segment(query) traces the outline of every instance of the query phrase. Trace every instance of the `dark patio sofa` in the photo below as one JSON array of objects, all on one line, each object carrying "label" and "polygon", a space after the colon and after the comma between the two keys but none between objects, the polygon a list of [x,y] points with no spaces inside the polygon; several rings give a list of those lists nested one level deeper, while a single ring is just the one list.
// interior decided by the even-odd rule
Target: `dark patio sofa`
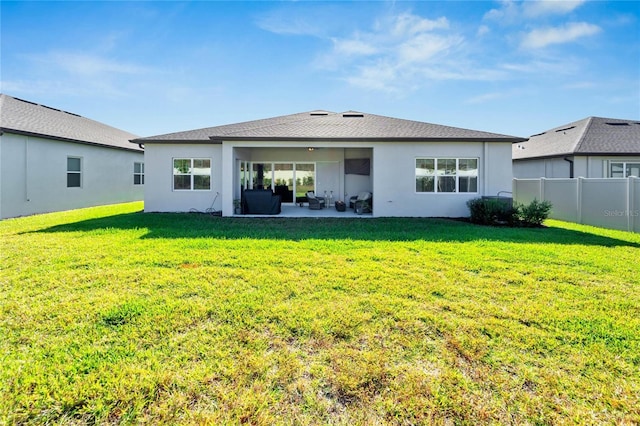
[{"label": "dark patio sofa", "polygon": [[270,189],[248,189],[243,191],[242,200],[242,206],[243,214],[257,214],[273,215],[281,213],[281,199],[280,195],[275,195]]},{"label": "dark patio sofa", "polygon": [[288,186],[284,185],[276,185],[275,188],[275,194],[281,196],[281,202],[288,203],[293,202],[293,191],[289,190]]}]

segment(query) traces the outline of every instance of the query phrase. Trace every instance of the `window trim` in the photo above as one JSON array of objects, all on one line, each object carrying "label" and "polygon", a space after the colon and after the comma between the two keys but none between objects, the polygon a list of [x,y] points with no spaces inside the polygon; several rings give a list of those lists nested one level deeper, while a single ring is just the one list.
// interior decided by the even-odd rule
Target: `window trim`
[{"label": "window trim", "polygon": [[[133,182],[134,186],[139,186],[144,185],[144,162],[136,162],[138,161],[134,162],[133,175],[134,178]],[[140,172],[136,172],[136,165],[139,164],[140,166]],[[138,183],[136,183],[136,177],[140,178]]]},{"label": "window trim", "polygon": [[[172,177],[171,181],[172,185],[172,191],[181,192],[208,191],[212,191],[212,178],[211,174],[212,166],[212,159],[208,157],[173,157],[171,163]],[[205,160],[209,162],[209,174],[198,174],[194,173],[194,162],[198,160]],[[183,173],[175,174],[175,160],[190,160],[190,173]],[[181,189],[175,187],[175,176],[190,176],[190,189]],[[204,189],[194,188],[194,176],[209,176],[209,188]]]},{"label": "window trim", "polygon": [[[414,168],[414,194],[478,194],[480,186],[480,157],[472,157],[434,156],[430,157],[424,156],[414,158],[413,166]],[[459,189],[460,185],[459,178],[464,177],[460,175],[460,160],[475,160],[477,165],[476,173],[476,190],[461,192]],[[418,191],[416,183],[418,176],[416,172],[418,160],[433,160],[433,174],[426,175],[434,178],[433,191]],[[440,191],[439,192],[437,180],[441,176],[455,177],[455,191],[450,192]],[[438,170],[438,160],[453,160],[456,162],[455,174],[440,174]]]},{"label": "window trim", "polygon": [[[67,159],[66,174],[66,188],[83,188],[83,157],[69,155],[65,158]],[[79,185],[75,186],[69,186],[69,175],[79,175]],[[69,159],[77,159],[79,162],[79,170],[69,170]]]},{"label": "window trim", "polygon": [[[629,164],[636,165],[640,166],[640,161],[617,161],[611,160],[610,162],[609,160],[608,173],[608,177],[611,178],[626,178],[631,177],[627,175],[627,165]],[[613,177],[613,171],[612,169],[614,164],[621,164],[622,166],[622,170],[623,176],[621,177]]]}]

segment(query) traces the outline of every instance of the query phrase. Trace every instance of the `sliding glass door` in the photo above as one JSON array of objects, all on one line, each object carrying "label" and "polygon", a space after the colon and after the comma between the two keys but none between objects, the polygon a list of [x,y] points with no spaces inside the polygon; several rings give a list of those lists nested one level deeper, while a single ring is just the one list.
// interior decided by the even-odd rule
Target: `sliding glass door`
[{"label": "sliding glass door", "polygon": [[[254,162],[248,164],[240,169],[240,181],[249,183],[248,187],[254,189],[270,189],[276,194],[281,195],[281,199],[283,203],[294,203],[297,197],[303,197],[307,191],[315,191],[315,163],[277,162]],[[250,170],[251,174],[249,178],[243,170]]]},{"label": "sliding glass door", "polygon": [[295,191],[296,197],[304,197],[308,191],[315,191],[315,164],[311,163],[296,163],[295,166]]},{"label": "sliding glass door", "polygon": [[282,203],[290,203],[294,202],[294,167],[294,163],[275,163],[273,168],[274,172],[273,178],[274,184],[273,190],[276,195],[280,195]]}]

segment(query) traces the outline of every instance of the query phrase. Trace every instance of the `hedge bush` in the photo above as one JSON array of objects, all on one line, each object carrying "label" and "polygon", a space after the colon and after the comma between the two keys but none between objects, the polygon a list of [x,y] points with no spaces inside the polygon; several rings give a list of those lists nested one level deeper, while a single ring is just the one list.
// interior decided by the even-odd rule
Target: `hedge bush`
[{"label": "hedge bush", "polygon": [[470,218],[471,222],[484,225],[499,225],[515,227],[517,226],[532,227],[541,226],[543,222],[548,216],[551,210],[552,204],[548,201],[539,202],[536,198],[528,205],[516,203],[512,204],[510,199],[506,198],[502,199],[488,198],[477,198],[468,201],[467,205],[470,211]]}]

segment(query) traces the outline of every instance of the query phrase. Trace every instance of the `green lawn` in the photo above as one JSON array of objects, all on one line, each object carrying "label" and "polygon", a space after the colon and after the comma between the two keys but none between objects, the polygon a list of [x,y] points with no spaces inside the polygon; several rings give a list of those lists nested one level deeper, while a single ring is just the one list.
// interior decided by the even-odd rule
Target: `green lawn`
[{"label": "green lawn", "polygon": [[232,219],[193,214],[142,214],[140,202],[0,221],[0,424],[165,423],[338,424],[640,424],[640,235],[552,221],[543,229],[486,228],[458,221],[430,219]]}]

